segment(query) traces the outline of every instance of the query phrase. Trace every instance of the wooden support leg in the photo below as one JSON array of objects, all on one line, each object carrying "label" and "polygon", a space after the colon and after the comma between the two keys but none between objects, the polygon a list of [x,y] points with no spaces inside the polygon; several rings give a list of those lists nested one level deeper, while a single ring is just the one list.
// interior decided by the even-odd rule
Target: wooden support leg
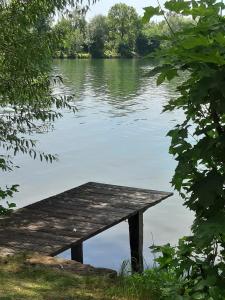
[{"label": "wooden support leg", "polygon": [[71,259],[81,263],[83,263],[83,245],[81,242],[80,244],[74,245],[71,249]]},{"label": "wooden support leg", "polygon": [[130,240],[131,260],[132,273],[138,272],[139,273],[143,272],[143,214],[144,213],[140,212],[133,216],[128,219],[129,227]]}]

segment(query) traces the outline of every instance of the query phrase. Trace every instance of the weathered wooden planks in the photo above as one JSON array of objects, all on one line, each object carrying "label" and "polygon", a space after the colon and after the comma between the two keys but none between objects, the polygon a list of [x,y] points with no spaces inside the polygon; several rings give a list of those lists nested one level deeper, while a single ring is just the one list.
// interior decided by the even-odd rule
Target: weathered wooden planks
[{"label": "weathered wooden planks", "polygon": [[27,206],[14,212],[11,216],[0,219],[0,255],[4,253],[15,253],[28,250],[53,256],[67,249],[72,248],[72,257],[82,262],[83,258],[82,249],[82,242],[124,220],[129,219],[130,231],[130,240],[132,251],[132,255],[137,260],[136,267],[133,263],[134,268],[139,269],[142,267],[141,256],[138,256],[142,250],[142,240],[141,233],[143,229],[141,223],[142,214],[145,210],[172,195],[171,193],[162,192],[151,190],[141,189],[90,182],[78,187]]}]

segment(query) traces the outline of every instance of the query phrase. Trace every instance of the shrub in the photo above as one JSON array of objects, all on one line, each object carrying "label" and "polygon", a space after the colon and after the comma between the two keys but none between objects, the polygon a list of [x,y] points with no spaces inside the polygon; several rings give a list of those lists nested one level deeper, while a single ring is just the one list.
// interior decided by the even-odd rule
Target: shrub
[{"label": "shrub", "polygon": [[120,58],[120,54],[115,51],[117,50],[105,50],[104,53],[104,57],[107,58]]}]

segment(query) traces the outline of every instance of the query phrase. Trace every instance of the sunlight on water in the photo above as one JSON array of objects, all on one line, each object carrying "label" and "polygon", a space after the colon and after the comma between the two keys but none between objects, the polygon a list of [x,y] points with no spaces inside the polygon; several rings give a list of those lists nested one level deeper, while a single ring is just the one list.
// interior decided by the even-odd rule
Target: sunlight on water
[{"label": "sunlight on water", "polygon": [[[175,86],[171,83],[156,87],[155,79],[146,77],[147,70],[151,67],[147,60],[66,60],[54,62],[55,71],[63,75],[65,93],[75,93],[74,103],[79,111],[75,114],[65,112],[63,119],[56,121],[54,130],[48,133],[37,136],[41,150],[59,155],[59,161],[51,165],[45,163],[35,162],[24,156],[17,157],[16,162],[21,168],[10,174],[4,174],[1,179],[1,184],[20,183],[20,192],[16,196],[16,204],[20,207],[45,198],[89,181],[93,181],[168,191],[172,190],[170,183],[175,165],[173,158],[168,154],[169,140],[166,136],[167,131],[182,118],[182,112],[161,114],[163,104],[175,95]],[[147,211],[144,216],[144,252],[147,265],[152,264],[152,256],[148,247],[153,243],[158,244],[170,242],[174,244],[180,236],[189,233],[192,216],[182,205],[182,200],[176,195]],[[84,243],[84,249],[85,263],[103,267],[119,268],[123,260],[129,258],[128,225],[124,222]],[[66,252],[62,255],[69,258],[70,253]]]}]

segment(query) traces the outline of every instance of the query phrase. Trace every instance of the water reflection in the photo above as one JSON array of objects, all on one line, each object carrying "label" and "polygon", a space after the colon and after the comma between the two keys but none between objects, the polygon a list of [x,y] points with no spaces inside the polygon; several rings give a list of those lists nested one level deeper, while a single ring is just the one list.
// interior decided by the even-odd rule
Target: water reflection
[{"label": "water reflection", "polygon": [[[63,80],[65,84],[64,89],[69,93],[75,94],[75,101],[79,100],[84,95],[87,77],[89,64],[89,60],[82,60],[84,61],[78,60],[71,61],[69,60],[55,60],[54,65],[54,71],[59,74],[62,75]],[[76,82],[76,85],[74,85],[74,82]]]},{"label": "water reflection", "polygon": [[[0,185],[17,183],[21,186],[15,200],[20,207],[58,193],[89,181],[94,181],[138,187],[171,191],[170,181],[175,167],[175,163],[168,153],[169,140],[166,136],[167,131],[179,120],[183,118],[181,112],[167,113],[161,114],[162,106],[174,93],[174,88],[166,84],[156,87],[154,78],[147,78],[143,76],[146,70],[151,67],[146,60],[66,60],[54,62],[54,66],[65,79],[63,88],[67,91],[75,93],[75,103],[78,109],[77,114],[64,113],[64,118],[55,122],[55,130],[43,135],[32,136],[40,140],[40,148],[47,152],[58,153],[60,160],[52,165],[31,160],[21,155],[16,158],[16,163],[22,167],[13,173],[5,174],[0,179]],[[169,242],[175,243],[180,236],[189,233],[189,226],[192,220],[192,216],[182,205],[181,199],[176,195],[170,199],[148,210],[144,217],[144,236],[145,240],[144,249],[145,257],[148,264],[153,260],[148,247],[152,242],[152,235],[156,244]],[[129,258],[128,230],[127,223],[124,222],[84,243],[85,262],[98,266],[106,267],[119,268],[123,259]],[[69,257],[68,251],[64,256]]]},{"label": "water reflection", "polygon": [[[123,60],[99,60],[97,65],[91,68],[92,72],[91,74],[93,79],[92,84],[93,89],[98,92],[100,91],[105,95],[106,91],[109,96],[108,99],[111,104],[117,104],[118,99],[120,99],[120,102],[129,101],[133,100],[138,94],[140,92],[142,75],[140,76],[141,69],[140,69],[138,60],[129,60],[131,61]],[[106,90],[100,88],[102,81],[103,85]],[[100,80],[96,80],[99,76]]]},{"label": "water reflection", "polygon": [[[143,94],[148,87],[149,81],[144,75],[144,68],[142,68],[150,63],[145,60],[118,60],[113,60],[73,60],[75,61],[68,60],[64,61],[58,60],[55,63],[57,70],[60,70],[65,81],[66,88],[76,95],[75,102],[78,103],[78,98],[80,101],[87,95],[95,97],[96,101],[106,102],[110,105],[109,110],[113,115],[122,116],[136,111],[136,105],[138,105],[140,110],[140,104],[137,98]],[[82,103],[80,103],[80,107],[82,110]],[[143,111],[145,108],[143,102]]]}]

